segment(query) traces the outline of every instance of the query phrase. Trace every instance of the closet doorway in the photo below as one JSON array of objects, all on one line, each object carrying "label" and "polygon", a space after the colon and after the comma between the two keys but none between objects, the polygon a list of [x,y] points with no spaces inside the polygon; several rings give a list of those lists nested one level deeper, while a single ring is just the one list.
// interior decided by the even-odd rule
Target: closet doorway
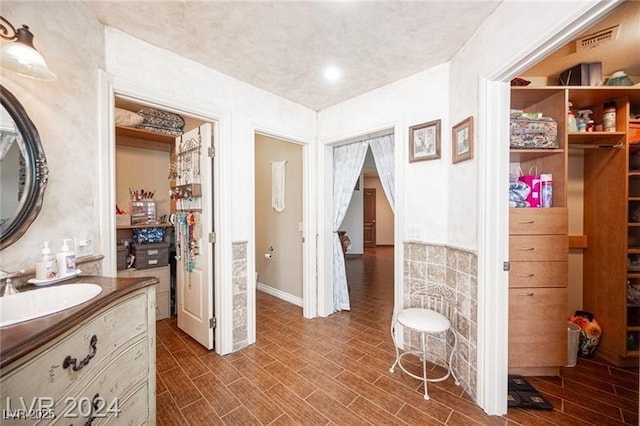
[{"label": "closet doorway", "polygon": [[303,171],[304,157],[304,146],[300,144],[264,134],[255,133],[254,191],[255,265],[258,290],[299,306],[303,308],[304,259],[304,175]]},{"label": "closet doorway", "polygon": [[[180,328],[209,350],[214,348],[215,319],[214,306],[214,240],[213,188],[214,180],[212,150],[215,124],[171,109],[115,95],[115,181],[113,185],[117,210],[124,213],[117,216],[116,241],[119,255],[124,252],[125,262],[118,262],[117,275],[121,277],[154,276],[160,281],[156,288],[156,316],[157,320],[175,317]],[[142,111],[174,118],[182,124],[172,128],[154,127],[154,117],[138,125],[137,120]],[[144,222],[134,221],[134,205],[139,202],[149,206],[149,218]]]}]

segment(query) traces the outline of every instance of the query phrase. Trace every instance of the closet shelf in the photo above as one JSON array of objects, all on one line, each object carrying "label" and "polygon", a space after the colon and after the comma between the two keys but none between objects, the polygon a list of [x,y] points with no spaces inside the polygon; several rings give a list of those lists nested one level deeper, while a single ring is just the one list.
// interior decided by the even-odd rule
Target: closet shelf
[{"label": "closet shelf", "polygon": [[569,148],[573,145],[590,145],[615,144],[621,141],[621,139],[625,137],[626,133],[624,132],[572,132],[568,133],[568,138]]},{"label": "closet shelf", "polygon": [[168,152],[172,152],[176,136],[160,133],[152,132],[132,127],[116,126],[116,144],[118,145]]},{"label": "closet shelf", "polygon": [[151,224],[147,224],[125,225],[119,225],[115,228],[119,230],[124,229],[138,229],[143,228],[160,227],[169,228],[174,226],[172,224],[167,222],[162,222],[164,223]]}]

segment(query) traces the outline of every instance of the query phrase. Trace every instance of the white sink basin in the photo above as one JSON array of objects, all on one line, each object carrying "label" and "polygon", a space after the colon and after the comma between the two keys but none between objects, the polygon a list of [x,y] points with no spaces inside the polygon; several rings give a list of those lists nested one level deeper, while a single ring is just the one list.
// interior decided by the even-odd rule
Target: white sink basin
[{"label": "white sink basin", "polygon": [[74,283],[59,286],[43,288],[0,297],[0,327],[18,323],[47,315],[71,308],[87,301],[95,297],[102,291],[101,287],[95,284],[87,283]]}]

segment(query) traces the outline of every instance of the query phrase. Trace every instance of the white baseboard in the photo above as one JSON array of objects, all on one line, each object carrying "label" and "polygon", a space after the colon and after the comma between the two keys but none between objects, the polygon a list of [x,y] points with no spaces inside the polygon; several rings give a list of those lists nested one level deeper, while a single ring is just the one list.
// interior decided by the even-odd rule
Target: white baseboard
[{"label": "white baseboard", "polygon": [[302,298],[294,296],[288,293],[282,291],[261,283],[257,282],[256,286],[258,290],[264,292],[280,299],[301,307],[303,307],[303,302]]}]

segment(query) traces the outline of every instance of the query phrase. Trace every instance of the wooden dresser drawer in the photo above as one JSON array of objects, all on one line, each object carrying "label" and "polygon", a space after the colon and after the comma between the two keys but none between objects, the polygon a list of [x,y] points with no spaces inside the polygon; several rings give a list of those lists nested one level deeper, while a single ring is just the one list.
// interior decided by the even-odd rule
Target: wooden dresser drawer
[{"label": "wooden dresser drawer", "polygon": [[546,262],[510,262],[509,279],[509,288],[536,287],[567,287],[568,281],[568,262],[560,261],[550,261]]},{"label": "wooden dresser drawer", "polygon": [[509,214],[509,231],[510,235],[557,234],[567,234],[568,230],[568,215],[567,208],[558,207],[552,208],[511,208]]},{"label": "wooden dresser drawer", "polygon": [[[148,346],[146,335],[116,356],[87,383],[83,383],[80,389],[73,392],[64,398],[55,401],[54,410],[59,420],[58,424],[66,425],[70,424],[70,419],[75,420],[74,424],[86,424],[89,411],[88,402],[95,398],[100,401],[97,411],[95,412],[96,420],[102,422],[108,419],[115,421],[119,424],[124,424],[119,417],[124,416],[123,398],[134,393],[141,384],[145,384],[150,374],[156,374],[149,371]],[[137,414],[147,416],[147,410],[142,410]],[[148,403],[148,398],[140,402]],[[127,412],[127,418],[132,414]],[[70,415],[78,418],[73,419]]]},{"label": "wooden dresser drawer", "polygon": [[[16,398],[23,397],[30,402],[34,397],[46,395],[57,401],[71,390],[86,383],[86,379],[91,377],[110,363],[113,354],[121,350],[123,346],[136,337],[147,335],[147,299],[144,293],[138,293],[105,311],[92,319],[55,345],[46,350],[0,379],[0,386],[5,389],[11,389],[11,395]],[[63,363],[67,355],[77,359],[78,364],[90,353],[90,340],[94,334],[97,338],[95,354],[86,365],[75,372],[71,367],[63,368]]]},{"label": "wooden dresser drawer", "polygon": [[509,237],[509,261],[568,261],[568,239],[567,235],[517,235]]},{"label": "wooden dresser drawer", "polygon": [[567,288],[522,288],[509,290],[509,367],[535,367],[564,366],[567,362]]}]

